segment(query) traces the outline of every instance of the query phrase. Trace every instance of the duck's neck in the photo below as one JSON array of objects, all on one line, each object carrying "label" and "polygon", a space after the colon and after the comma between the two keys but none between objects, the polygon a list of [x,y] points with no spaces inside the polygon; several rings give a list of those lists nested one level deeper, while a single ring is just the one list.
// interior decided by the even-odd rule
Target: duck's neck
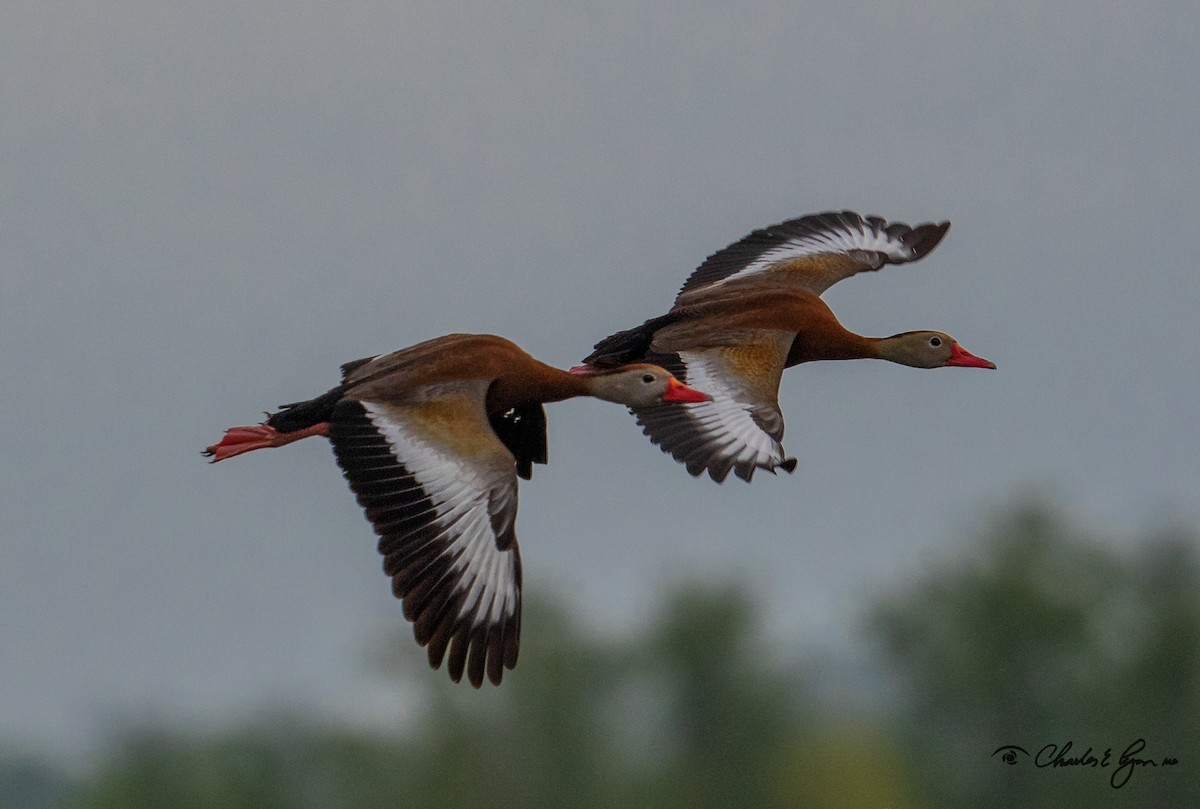
[{"label": "duck's neck", "polygon": [[487,411],[494,413],[533,403],[554,402],[576,397],[594,395],[592,378],[584,375],[573,374],[539,362],[535,365],[525,368],[519,377],[502,376],[493,382],[487,394]]},{"label": "duck's neck", "polygon": [[865,337],[846,330],[836,334],[836,340],[833,336],[814,338],[801,334],[794,339],[787,358],[786,367],[791,367],[801,363],[822,360],[842,360],[882,358],[883,344],[887,338],[879,338]]},{"label": "duck's neck", "polygon": [[621,404],[626,403],[614,383],[615,373],[619,368],[609,372],[602,371],[596,374],[585,374],[580,377],[586,387],[585,394],[605,401]]}]

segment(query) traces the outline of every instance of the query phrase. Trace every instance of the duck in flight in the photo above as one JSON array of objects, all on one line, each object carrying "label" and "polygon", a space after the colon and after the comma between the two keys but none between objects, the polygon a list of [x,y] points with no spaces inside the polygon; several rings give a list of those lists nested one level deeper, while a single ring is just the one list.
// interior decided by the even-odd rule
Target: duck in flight
[{"label": "duck in flight", "polygon": [[915,227],[845,211],[806,216],[756,231],[711,256],[685,280],[669,313],[601,340],[579,369],[614,369],[633,362],[652,362],[712,395],[707,402],[679,405],[657,403],[630,407],[646,435],[696,476],[706,472],[719,483],[731,472],[748,482],[756,469],[793,471],[797,463],[782,447],[784,421],[777,398],[783,369],[811,361],[875,358],[918,368],[958,367],[995,368],[995,364],[970,353],[944,332],[921,330],[879,338],[861,336],[844,328],[820,295],[833,284],[859,273],[920,260],[937,246],[949,228],[949,222],[923,224]]},{"label": "duck in flight", "polygon": [[519,646],[522,571],[515,530],[519,477],[531,479],[533,463],[547,463],[544,403],[587,395],[637,408],[666,403],[701,403],[709,398],[656,365],[640,363],[571,374],[538,361],[508,340],[492,335],[453,334],[342,366],[342,383],[316,398],[283,406],[260,425],[232,428],[204,453],[216,462],[254,450],[280,446],[313,436],[328,437],[343,473],[374,528],[385,571],[421,646],[427,646],[430,664],[437,669],[447,658],[450,677],[457,682],[464,675],[477,688],[486,676],[495,685],[516,664]]}]

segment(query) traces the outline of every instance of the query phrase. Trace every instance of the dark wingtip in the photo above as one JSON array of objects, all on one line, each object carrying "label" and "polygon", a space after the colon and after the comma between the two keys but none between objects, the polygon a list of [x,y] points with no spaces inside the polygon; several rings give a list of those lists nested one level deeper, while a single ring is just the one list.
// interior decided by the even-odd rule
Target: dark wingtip
[{"label": "dark wingtip", "polygon": [[940,223],[926,223],[914,228],[903,237],[904,242],[914,251],[912,261],[919,260],[934,250],[940,243],[950,228],[950,221],[944,221]]}]

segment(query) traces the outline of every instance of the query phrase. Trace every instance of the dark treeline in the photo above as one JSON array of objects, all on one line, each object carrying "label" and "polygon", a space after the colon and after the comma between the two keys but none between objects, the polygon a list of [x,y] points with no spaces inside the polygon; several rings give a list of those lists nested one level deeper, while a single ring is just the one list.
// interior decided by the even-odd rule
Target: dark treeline
[{"label": "dark treeline", "polygon": [[554,609],[530,610],[520,666],[500,688],[477,692],[417,669],[417,654],[389,663],[396,677],[426,690],[418,716],[392,736],[327,727],[299,718],[264,717],[222,733],[143,730],[114,739],[110,753],[87,775],[69,778],[44,763],[15,758],[0,766],[0,805],[14,809],[135,809],[142,807],[282,809],[417,806],[474,807],[935,807],[1200,806],[1200,544],[1193,533],[1169,531],[1122,542],[1089,536],[1048,509],[1022,505],[963,543],[962,553],[889,593],[864,596],[863,640],[874,651],[875,669],[861,681],[879,684],[879,693],[863,693],[861,706],[828,706],[818,695],[826,691],[800,649],[777,648],[763,633],[756,605],[740,586],[693,585],[676,593],[634,638],[596,638]]}]

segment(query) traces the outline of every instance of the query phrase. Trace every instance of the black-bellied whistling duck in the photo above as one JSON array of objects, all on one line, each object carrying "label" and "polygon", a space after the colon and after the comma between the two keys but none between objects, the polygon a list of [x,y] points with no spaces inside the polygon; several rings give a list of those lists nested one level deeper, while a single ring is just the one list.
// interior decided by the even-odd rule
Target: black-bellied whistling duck
[{"label": "black-bellied whistling duck", "polygon": [[430,664],[437,669],[448,651],[448,672],[456,683],[464,674],[478,688],[485,674],[495,685],[516,664],[520,629],[521,565],[514,529],[519,476],[530,479],[533,463],[546,463],[545,403],[586,395],[639,408],[662,402],[701,402],[708,396],[683,384],[662,368],[644,363],[590,373],[567,373],[540,362],[506,339],[490,335],[453,334],[342,366],[342,384],[313,399],[287,405],[258,426],[232,428],[204,453],[215,462],[253,450],[280,446],[309,436],[327,436],[347,480],[378,535],[383,564],[419,644],[427,647]]},{"label": "black-bellied whistling duck", "polygon": [[749,481],[757,468],[794,470],[797,461],[787,456],[781,442],[785,425],[777,399],[783,369],[808,361],[876,358],[920,368],[953,366],[995,368],[994,363],[970,354],[948,335],[934,331],[914,331],[883,338],[866,338],[845,329],[819,295],[832,284],[859,272],[917,260],[935,248],[950,223],[910,226],[844,212],[808,216],[757,231],[710,257],[687,279],[669,313],[600,341],[581,367],[613,368],[635,361],[659,364],[713,396],[709,402],[683,406],[657,404],[630,407],[651,440],[697,475],[706,472],[721,483],[731,471]]}]

